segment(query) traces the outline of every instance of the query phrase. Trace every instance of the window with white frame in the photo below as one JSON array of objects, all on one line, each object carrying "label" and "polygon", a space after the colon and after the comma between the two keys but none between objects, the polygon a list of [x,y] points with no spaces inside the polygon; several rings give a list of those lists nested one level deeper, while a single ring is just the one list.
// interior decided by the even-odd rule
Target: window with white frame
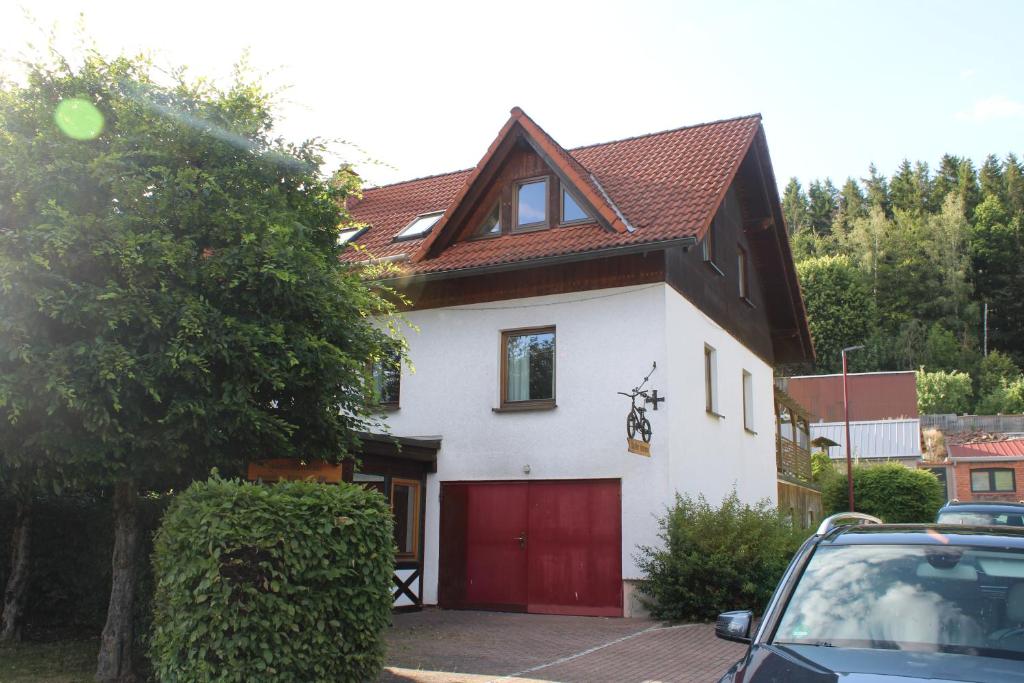
[{"label": "window with white frame", "polygon": [[708,413],[718,415],[717,376],[717,352],[712,346],[704,345],[704,366],[706,401],[705,406]]},{"label": "window with white frame", "polygon": [[743,416],[745,429],[752,432],[754,431],[754,414],[753,399],[752,376],[750,372],[743,370],[742,375]]}]

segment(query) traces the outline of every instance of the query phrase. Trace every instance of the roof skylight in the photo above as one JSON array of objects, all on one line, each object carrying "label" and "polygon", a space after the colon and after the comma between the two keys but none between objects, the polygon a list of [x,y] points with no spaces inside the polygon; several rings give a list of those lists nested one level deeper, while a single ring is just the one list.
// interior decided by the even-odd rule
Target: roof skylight
[{"label": "roof skylight", "polygon": [[354,239],[362,234],[366,230],[365,226],[360,228],[346,229],[339,232],[338,239],[338,244],[343,245],[347,244]]},{"label": "roof skylight", "polygon": [[426,234],[442,217],[444,212],[436,212],[419,215],[394,238],[397,239],[407,239],[420,237]]}]

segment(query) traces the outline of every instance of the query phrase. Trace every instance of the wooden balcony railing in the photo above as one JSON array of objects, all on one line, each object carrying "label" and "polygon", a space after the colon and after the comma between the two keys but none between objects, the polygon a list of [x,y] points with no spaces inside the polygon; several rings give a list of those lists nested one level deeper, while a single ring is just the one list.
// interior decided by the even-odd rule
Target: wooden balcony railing
[{"label": "wooden balcony railing", "polygon": [[811,481],[812,476],[811,459],[810,451],[801,447],[789,439],[779,438],[777,453],[777,473],[805,481]]}]

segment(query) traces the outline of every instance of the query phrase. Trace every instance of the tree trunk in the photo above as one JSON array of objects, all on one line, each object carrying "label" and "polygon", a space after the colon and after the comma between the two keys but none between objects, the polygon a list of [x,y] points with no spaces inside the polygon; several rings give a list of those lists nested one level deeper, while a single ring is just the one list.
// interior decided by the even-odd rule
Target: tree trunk
[{"label": "tree trunk", "polygon": [[97,681],[122,683],[134,680],[132,655],[133,635],[133,608],[136,580],[136,557],[138,545],[137,494],[133,480],[124,480],[117,483],[114,494],[114,546],[112,558],[112,584],[106,621],[102,634],[96,677]]},{"label": "tree trunk", "polygon": [[0,618],[0,642],[20,641],[23,612],[27,597],[30,568],[29,555],[30,551],[31,531],[32,501],[31,497],[23,497],[17,502],[15,519],[11,543],[11,569],[4,592],[2,618]]}]

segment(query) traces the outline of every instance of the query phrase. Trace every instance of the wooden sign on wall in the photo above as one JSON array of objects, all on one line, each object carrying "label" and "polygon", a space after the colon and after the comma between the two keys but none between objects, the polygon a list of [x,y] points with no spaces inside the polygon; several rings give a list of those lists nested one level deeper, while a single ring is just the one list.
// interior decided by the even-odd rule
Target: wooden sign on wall
[{"label": "wooden sign on wall", "polygon": [[650,444],[639,439],[627,438],[627,444],[628,452],[648,457],[650,457]]}]

